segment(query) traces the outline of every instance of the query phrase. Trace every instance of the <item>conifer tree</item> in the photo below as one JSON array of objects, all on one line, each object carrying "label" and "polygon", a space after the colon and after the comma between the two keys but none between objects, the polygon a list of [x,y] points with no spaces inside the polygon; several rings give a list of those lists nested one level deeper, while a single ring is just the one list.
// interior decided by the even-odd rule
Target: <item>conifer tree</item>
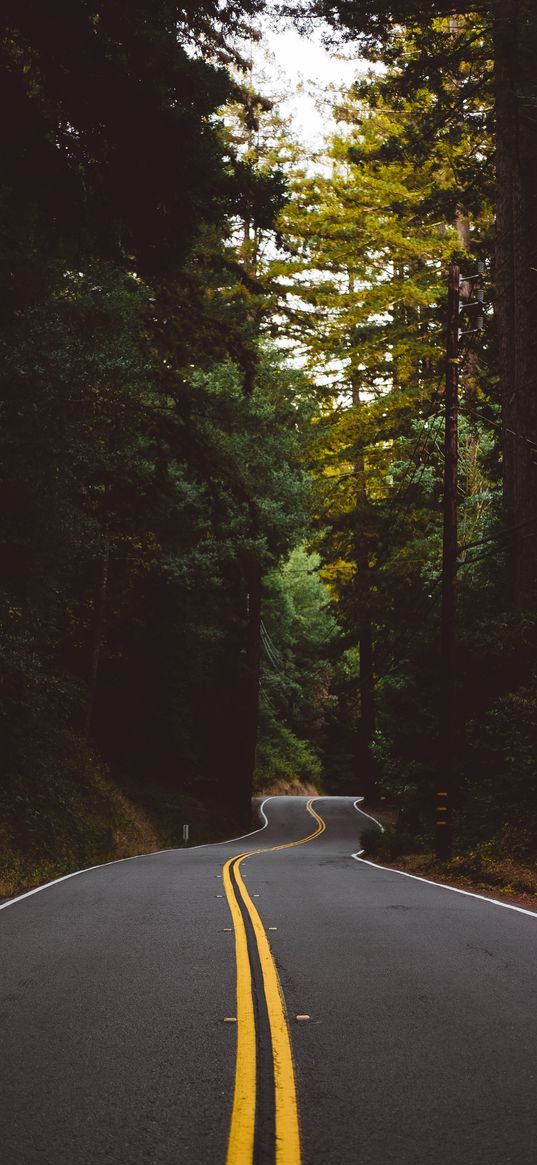
[{"label": "conifer tree", "polygon": [[[313,4],[299,5],[296,11],[323,16],[334,26],[347,31],[351,37],[365,37],[366,44],[389,60],[394,39],[397,44],[400,26],[420,35],[423,51],[410,58],[407,75],[411,84],[429,77],[431,68],[450,71],[459,44],[470,39],[476,27],[478,39],[484,26],[492,39],[494,67],[494,112],[496,175],[495,209],[496,217],[495,275],[501,383],[504,460],[504,498],[506,523],[513,531],[509,564],[513,609],[527,612],[531,620],[537,593],[537,538],[531,533],[537,525],[537,508],[533,448],[537,441],[535,402],[537,394],[535,267],[537,228],[537,139],[534,115],[537,92],[535,65],[537,57],[537,10],[532,0],[469,0],[468,4],[451,0],[436,0],[426,4],[421,0],[360,0],[352,5],[314,0]],[[440,103],[436,115],[457,132],[465,113],[455,93],[455,100]],[[429,34],[432,17],[447,18],[443,40],[430,51]],[[457,19],[463,20],[462,38],[457,29]],[[455,32],[449,25],[449,18],[455,18]]]},{"label": "conifer tree", "polygon": [[[331,139],[321,173],[295,180],[291,202],[282,217],[292,256],[274,272],[286,295],[291,334],[300,338],[311,373],[316,374],[323,405],[316,445],[316,472],[320,474],[322,544],[329,577],[339,599],[346,629],[360,644],[360,777],[371,771],[371,750],[375,728],[375,672],[386,665],[386,634],[375,669],[374,629],[385,622],[390,601],[384,587],[394,548],[394,523],[401,491],[399,463],[415,446],[419,462],[405,471],[411,477],[424,471],[421,460],[428,447],[414,437],[440,410],[444,347],[445,274],[449,260],[471,247],[479,253],[488,247],[490,224],[490,183],[481,179],[490,151],[482,89],[465,93],[469,119],[456,133],[430,130],[437,106],[438,76],[417,90],[404,84],[394,57],[390,70],[381,77],[371,74],[340,100],[335,110],[340,129]],[[464,78],[472,73],[474,46],[452,76],[442,73],[441,82],[451,100],[462,67]],[[409,57],[417,50],[414,38],[400,35],[397,53]],[[446,31],[441,21],[428,34],[440,42]],[[473,171],[468,159],[478,148],[481,156]],[[421,538],[422,517],[416,514],[416,535]],[[482,72],[488,60],[481,43]],[[405,534],[412,541],[412,526]]]}]

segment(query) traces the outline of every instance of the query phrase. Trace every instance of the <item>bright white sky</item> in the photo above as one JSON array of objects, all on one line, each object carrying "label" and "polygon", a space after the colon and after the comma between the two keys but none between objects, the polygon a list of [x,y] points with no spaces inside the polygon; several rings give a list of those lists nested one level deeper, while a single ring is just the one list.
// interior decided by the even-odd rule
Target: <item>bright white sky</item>
[{"label": "bright white sky", "polygon": [[[283,114],[292,116],[294,133],[302,142],[316,149],[320,146],[324,135],[332,129],[327,113],[317,108],[312,89],[320,87],[325,90],[330,86],[348,87],[359,73],[364,71],[364,63],[357,58],[345,59],[351,55],[351,48],[347,47],[336,56],[336,50],[328,51],[323,45],[319,33],[313,38],[301,37],[295,29],[276,33],[268,29],[264,33],[263,43],[254,49],[254,84],[256,67],[269,72],[274,76],[275,88],[290,93],[282,109]],[[268,69],[265,56],[267,49],[274,62]]]}]

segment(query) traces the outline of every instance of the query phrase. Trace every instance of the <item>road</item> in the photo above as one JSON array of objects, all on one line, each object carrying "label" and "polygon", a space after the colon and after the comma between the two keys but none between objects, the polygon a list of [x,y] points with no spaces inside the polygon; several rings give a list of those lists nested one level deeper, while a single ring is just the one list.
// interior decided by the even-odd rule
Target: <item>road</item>
[{"label": "road", "polygon": [[1,1156],[7,1165],[330,1165],[491,1165],[533,1165],[537,1159],[537,917],[357,861],[361,832],[372,825],[349,798],[272,798],[264,805],[268,824],[260,831],[232,843],[161,853],[101,866],[4,905],[0,912]]}]

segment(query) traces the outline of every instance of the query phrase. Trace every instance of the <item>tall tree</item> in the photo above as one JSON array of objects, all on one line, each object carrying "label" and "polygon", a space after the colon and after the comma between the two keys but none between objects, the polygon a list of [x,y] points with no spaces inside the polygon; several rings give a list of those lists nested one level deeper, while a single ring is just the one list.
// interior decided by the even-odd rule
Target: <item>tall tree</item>
[{"label": "tall tree", "polygon": [[250,785],[236,789],[240,701],[237,693],[244,640],[245,563],[262,572],[288,551],[303,522],[304,474],[293,449],[301,424],[282,365],[263,354],[247,394],[241,391],[241,355],[254,341],[244,294],[259,295],[230,242],[233,220],[268,229],[282,200],[282,179],[269,165],[262,174],[230,144],[220,111],[226,99],[244,100],[243,89],[224,67],[228,43],[257,5],[186,5],[109,0],[95,9],[79,0],[67,8],[58,2],[44,17],[38,4],[5,5],[3,96],[13,114],[4,136],[2,268],[6,300],[0,332],[2,351],[2,474],[8,505],[0,524],[6,564],[1,582],[6,672],[17,698],[3,719],[9,813],[20,795],[21,827],[31,830],[35,796],[61,806],[61,781],[69,788],[93,763],[83,729],[116,770],[199,796],[216,797],[222,772],[241,816],[248,814]]},{"label": "tall tree", "polygon": [[[399,86],[400,74],[395,62],[382,77],[371,75],[340,99],[335,109],[340,129],[331,139],[320,175],[295,177],[292,202],[282,215],[283,230],[290,242],[291,258],[279,265],[283,291],[292,274],[295,281],[287,299],[292,335],[299,337],[313,375],[317,375],[324,405],[316,448],[317,464],[324,466],[325,518],[334,525],[324,536],[324,548],[333,564],[335,582],[339,557],[349,565],[352,583],[342,574],[346,630],[360,642],[360,779],[365,782],[372,776],[371,749],[375,728],[375,656],[373,631],[382,565],[390,554],[397,489],[390,484],[401,441],[410,431],[416,415],[425,418],[438,410],[443,351],[444,270],[452,255],[460,251],[463,214],[473,239],[482,246],[490,215],[485,188],[480,196],[462,186],[460,171],[476,141],[487,159],[487,141],[478,96],[471,98],[472,121],[457,132],[430,132],[436,109],[436,85],[454,90],[449,76],[436,69],[430,87]],[[401,36],[398,49],[402,56],[414,53],[414,40]],[[442,43],[443,29],[434,25],[427,40]]]},{"label": "tall tree", "polygon": [[[531,0],[468,0],[438,0],[425,4],[420,0],[392,0],[388,3],[362,0],[352,5],[314,0],[313,5],[304,5],[298,10],[324,16],[330,23],[354,36],[364,36],[370,46],[388,51],[398,24],[413,28],[428,28],[431,15],[464,17],[466,31],[484,20],[492,31],[494,47],[495,92],[495,131],[497,166],[496,216],[497,226],[496,267],[497,289],[496,305],[501,362],[503,427],[504,431],[504,496],[507,521],[513,529],[510,554],[512,599],[516,611],[533,609],[537,590],[537,541],[533,532],[537,522],[534,452],[537,437],[535,403],[536,395],[536,324],[535,269],[537,141],[535,126],[537,35],[537,10]],[[409,64],[409,76],[429,76],[430,56],[421,55]],[[449,35],[445,42],[444,61],[449,68],[453,42]],[[459,102],[452,104],[451,121],[460,116]]]},{"label": "tall tree", "polygon": [[537,595],[537,12],[530,0],[509,0],[496,6],[494,18],[497,194],[496,239],[496,311],[503,396],[502,414],[506,518],[514,533],[512,543],[512,591],[516,611],[535,611]]},{"label": "tall tree", "polygon": [[256,5],[180,5],[171,0],[137,0],[132,4],[111,0],[97,6],[76,0],[69,5],[57,0],[45,12],[36,0],[5,4],[1,45],[2,99],[11,116],[4,121],[1,143],[4,162],[2,231],[5,292],[16,307],[33,296],[42,283],[48,259],[81,265],[87,255],[114,259],[150,276],[174,269],[188,251],[201,221],[220,222],[231,207],[254,215],[254,203],[263,197],[260,185],[244,165],[238,165],[225,146],[214,113],[237,88],[225,68],[186,48],[208,36],[211,20],[215,21],[213,36],[222,38],[227,26],[234,27],[241,13],[255,10]]}]

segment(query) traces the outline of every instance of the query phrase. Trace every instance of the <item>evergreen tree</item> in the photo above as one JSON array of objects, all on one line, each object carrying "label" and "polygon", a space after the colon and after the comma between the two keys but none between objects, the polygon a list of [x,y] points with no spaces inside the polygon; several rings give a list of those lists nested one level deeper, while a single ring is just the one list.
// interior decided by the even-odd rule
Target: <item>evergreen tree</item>
[{"label": "evergreen tree", "polygon": [[[298,8],[298,12],[320,15],[353,37],[365,37],[369,46],[389,59],[394,36],[397,44],[401,24],[413,34],[416,30],[424,50],[409,61],[408,81],[430,77],[430,68],[450,71],[460,43],[472,38],[475,27],[479,39],[483,25],[488,28],[493,41],[495,150],[496,160],[496,300],[502,393],[502,416],[504,435],[504,499],[507,523],[513,530],[509,560],[513,607],[531,620],[537,591],[537,539],[527,536],[526,523],[533,529],[537,521],[534,460],[532,450],[537,441],[535,408],[537,365],[534,348],[536,341],[534,280],[537,203],[537,139],[534,112],[537,90],[534,65],[537,55],[537,11],[532,1],[474,0],[467,4],[441,0],[425,4],[420,0],[392,0],[388,3],[366,0],[353,4],[316,2]],[[457,86],[450,102],[440,102],[435,119],[458,129],[463,111]],[[442,45],[437,43],[430,52],[431,15],[448,19]]]},{"label": "evergreen tree", "polygon": [[[489,140],[480,97],[468,96],[470,123],[456,133],[431,133],[430,122],[436,106],[436,88],[407,89],[395,64],[382,78],[372,74],[338,102],[336,113],[341,127],[331,140],[321,174],[296,179],[291,202],[282,217],[293,258],[280,264],[280,276],[293,280],[294,310],[290,309],[292,335],[300,333],[311,371],[316,370],[324,403],[315,450],[322,500],[323,551],[331,563],[329,577],[338,594],[346,628],[360,645],[360,724],[358,758],[360,781],[371,780],[371,750],[375,729],[375,658],[373,625],[385,622],[388,595],[382,590],[382,571],[392,552],[393,520],[398,494],[397,466],[402,446],[416,429],[416,416],[424,424],[439,411],[444,351],[445,271],[450,260],[470,244],[482,249],[488,246],[491,214],[487,186],[474,170],[472,186],[462,183],[460,169],[468,182],[471,171],[467,159],[479,141],[482,158],[486,160]],[[401,38],[398,53],[412,56],[415,47],[413,38]],[[451,93],[457,81],[460,62],[453,78],[443,73],[442,84]],[[441,26],[429,34],[441,38]]]}]

